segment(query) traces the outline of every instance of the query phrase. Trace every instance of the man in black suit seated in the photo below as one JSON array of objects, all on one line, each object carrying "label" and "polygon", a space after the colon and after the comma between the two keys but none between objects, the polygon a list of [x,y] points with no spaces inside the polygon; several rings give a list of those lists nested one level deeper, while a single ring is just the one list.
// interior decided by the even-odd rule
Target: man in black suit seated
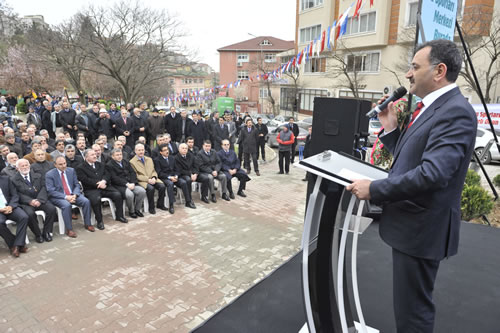
[{"label": "man in black suit seated", "polygon": [[[140,211],[146,196],[146,190],[138,184],[136,173],[131,166],[129,161],[123,158],[123,152],[119,149],[113,149],[111,152],[111,160],[106,165],[107,172],[110,175],[111,185],[117,189],[125,200],[129,211],[129,216],[133,218],[144,217],[144,215]],[[120,141],[117,140],[115,143]]]},{"label": "man in black suit seated", "polygon": [[[40,243],[52,241],[53,224],[57,217],[56,207],[48,201],[48,196],[45,185],[45,175],[38,174],[30,170],[29,160],[21,159],[16,162],[16,166],[18,171],[13,178],[12,181],[19,195],[19,203],[21,207],[28,216],[28,225],[35,236],[36,241]],[[37,209],[45,212],[45,217],[43,231],[40,230],[36,213]]]},{"label": "man in black suit seated", "polygon": [[118,149],[119,150],[122,152],[122,158],[126,160],[129,160],[131,157],[128,153],[123,150],[124,146],[123,142],[119,140],[116,140],[113,145],[113,150],[112,149],[109,155],[108,164],[111,160],[111,152],[114,150]]},{"label": "man in black suit seated", "polygon": [[233,194],[231,179],[235,176],[240,182],[237,194],[242,197],[246,197],[246,195],[243,191],[245,190],[246,186],[246,182],[250,180],[246,172],[243,170],[235,152],[232,150],[230,150],[230,141],[226,139],[222,141],[222,149],[217,154],[221,162],[221,168],[222,172],[226,175],[227,179],[227,188],[231,199],[235,199],[234,192]]},{"label": "man in black suit seated", "polygon": [[224,173],[221,172],[221,162],[215,151],[211,149],[211,142],[207,139],[203,144],[203,149],[199,151],[196,157],[197,168],[200,172],[199,176],[200,180],[208,179],[208,187],[204,181],[201,188],[202,192],[202,201],[209,204],[208,197],[208,188],[210,186],[211,199],[213,203],[217,202],[214,186],[214,178],[218,179],[223,192],[222,197],[225,201],[230,201],[227,191],[227,179]]},{"label": "man in black suit seated", "polygon": [[122,152],[127,154],[130,159],[134,154],[133,149],[129,146],[127,144],[126,137],[122,135],[117,137],[117,141],[118,141],[122,142],[123,145]]},{"label": "man in black suit seated", "polygon": [[157,146],[151,150],[151,158],[154,160],[160,156],[159,147],[164,144],[166,143],[166,138],[164,133],[160,134],[159,133],[156,137]]},{"label": "man in black suit seated", "polygon": [[101,197],[106,197],[111,199],[115,205],[116,211],[116,220],[124,223],[128,222],[123,213],[123,200],[119,191],[110,185],[110,176],[105,170],[105,165],[97,161],[95,150],[88,149],[84,152],[85,156],[85,161],[76,168],[77,175],[79,180],[82,184],[84,193],[89,200],[93,209],[97,223],[97,228],[103,231],[104,227],[101,203]]},{"label": "man in black suit seated", "polygon": [[108,159],[107,155],[103,153],[103,149],[102,148],[103,144],[103,140],[101,139],[99,139],[96,144],[92,145],[92,150],[95,152],[97,161],[105,165],[108,161]]},{"label": "man in black suit seated", "polygon": [[0,170],[3,170],[8,164],[7,160],[7,156],[10,152],[10,149],[5,145],[0,145]]},{"label": "man in black suit seated", "polygon": [[[175,158],[175,169],[179,176],[179,181],[183,180],[186,184],[186,187],[181,187],[186,201],[186,207],[192,208],[196,208],[192,199],[191,191],[192,189],[192,182],[198,181],[198,171],[196,167],[195,160],[195,155],[188,153],[188,148],[187,144],[183,143],[179,145],[179,153]],[[207,178],[205,182],[209,182]],[[204,185],[208,187],[208,184]]]},{"label": "man in black suit seated", "polygon": [[[6,176],[0,175],[0,235],[5,241],[11,252],[14,257],[19,257],[20,253],[26,253],[28,250],[25,245],[26,235],[26,230],[28,223],[28,215],[18,206],[19,198],[15,187],[11,180]],[[6,225],[6,220],[12,220],[16,222],[16,236],[13,235]]]},{"label": "man in black suit seated", "polygon": [[76,150],[75,152],[76,156],[80,156],[82,159],[82,161],[84,157],[83,154],[86,149],[87,149],[86,142],[84,139],[78,139],[76,142]]},{"label": "man in black suit seated", "polygon": [[5,175],[11,178],[14,177],[17,172],[16,163],[18,160],[18,156],[16,153],[12,152],[7,155],[7,166],[3,169],[1,170],[0,174]]},{"label": "man in black suit seated", "polygon": [[195,156],[197,155],[200,149],[194,144],[195,140],[193,137],[189,136],[186,139],[187,149],[188,147],[188,153],[192,154]]},{"label": "man in black suit seated", "polygon": [[67,165],[67,167],[71,167],[71,168],[75,169],[77,168],[79,164],[83,163],[83,159],[81,156],[77,156],[76,154],[76,150],[75,146],[70,144],[71,145],[66,145],[65,150],[65,157]]},{"label": "man in black suit seated", "polygon": [[157,172],[158,176],[163,182],[166,186],[167,193],[169,201],[169,212],[174,215],[174,204],[175,202],[174,185],[180,187],[185,193],[187,184],[183,179],[179,179],[179,176],[175,168],[175,158],[172,156],[168,156],[170,155],[169,148],[167,144],[163,144],[159,147],[160,155],[154,161],[155,169]]}]

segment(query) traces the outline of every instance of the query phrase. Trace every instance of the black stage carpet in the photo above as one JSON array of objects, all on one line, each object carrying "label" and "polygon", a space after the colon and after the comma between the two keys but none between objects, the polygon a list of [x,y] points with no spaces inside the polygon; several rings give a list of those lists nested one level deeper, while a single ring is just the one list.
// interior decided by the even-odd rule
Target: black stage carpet
[{"label": "black stage carpet", "polygon": [[[473,224],[463,223],[462,227],[459,254],[441,263],[437,279],[434,296],[437,309],[435,333],[500,333],[500,229]],[[257,333],[298,332],[305,321],[301,285],[301,252],[288,261],[265,279],[247,291],[232,303],[221,310],[199,327],[192,332],[198,333],[218,333],[222,332]],[[366,323],[382,332],[395,332],[392,304],[392,283],[391,250],[378,236],[378,224],[374,224],[360,237],[358,253],[358,275],[361,301]]]}]

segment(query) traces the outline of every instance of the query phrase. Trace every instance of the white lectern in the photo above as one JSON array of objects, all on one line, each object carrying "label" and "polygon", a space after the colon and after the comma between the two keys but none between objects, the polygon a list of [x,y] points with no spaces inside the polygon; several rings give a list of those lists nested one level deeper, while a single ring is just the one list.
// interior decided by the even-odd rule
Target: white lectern
[{"label": "white lectern", "polygon": [[[372,221],[372,219],[361,216],[365,202],[357,198],[345,189],[346,185],[350,184],[352,179],[380,179],[388,177],[386,171],[344,153],[337,153],[330,150],[295,163],[295,165],[315,175],[316,179],[313,190],[310,195],[306,212],[302,242],[303,259],[302,268],[302,278],[304,302],[306,311],[307,325],[300,332],[320,332],[340,332],[345,333],[359,331],[365,333],[378,331],[365,325],[359,297],[356,264],[358,236],[363,233]],[[350,309],[349,295],[345,270],[345,255],[348,232],[353,234],[351,261],[352,291],[356,311],[359,323],[354,322]],[[357,211],[354,215],[355,206],[357,206]]]}]

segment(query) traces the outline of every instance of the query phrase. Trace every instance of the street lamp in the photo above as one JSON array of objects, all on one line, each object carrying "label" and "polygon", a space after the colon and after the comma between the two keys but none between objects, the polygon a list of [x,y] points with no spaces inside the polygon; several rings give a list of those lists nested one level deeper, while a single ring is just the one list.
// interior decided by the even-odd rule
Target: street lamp
[{"label": "street lamp", "polygon": [[[263,77],[262,77],[260,82],[259,91],[259,98],[261,106],[261,113],[264,113],[263,106],[263,94],[260,93],[262,92],[263,80],[262,82]],[[259,42],[260,50],[261,69],[264,73],[264,63],[262,46],[262,42]],[[258,38],[258,37],[251,33],[248,33],[248,35]]]}]

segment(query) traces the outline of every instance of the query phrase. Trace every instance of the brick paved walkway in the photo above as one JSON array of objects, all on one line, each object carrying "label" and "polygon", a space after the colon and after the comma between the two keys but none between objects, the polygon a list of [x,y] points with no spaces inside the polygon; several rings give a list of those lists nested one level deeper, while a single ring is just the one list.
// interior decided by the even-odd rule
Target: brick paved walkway
[{"label": "brick paved walkway", "polygon": [[10,256],[3,241],[0,247],[0,332],[73,332],[77,331],[124,332],[143,332],[157,330],[163,332],[188,332],[261,279],[299,250],[301,237],[306,183],[301,181],[303,172],[293,167],[290,175],[277,175],[277,160],[270,163],[261,166],[261,178],[251,174],[252,180],[247,186],[247,199],[238,197],[229,203],[219,199],[216,204],[204,205],[196,198],[197,209],[193,210],[177,205],[175,215],[164,212],[131,221],[126,225],[111,220],[108,207],[104,209],[106,230],[90,233],[84,230],[81,220],[74,222],[78,238],[72,239],[56,234],[52,243],[30,243],[30,252],[15,260]]}]

